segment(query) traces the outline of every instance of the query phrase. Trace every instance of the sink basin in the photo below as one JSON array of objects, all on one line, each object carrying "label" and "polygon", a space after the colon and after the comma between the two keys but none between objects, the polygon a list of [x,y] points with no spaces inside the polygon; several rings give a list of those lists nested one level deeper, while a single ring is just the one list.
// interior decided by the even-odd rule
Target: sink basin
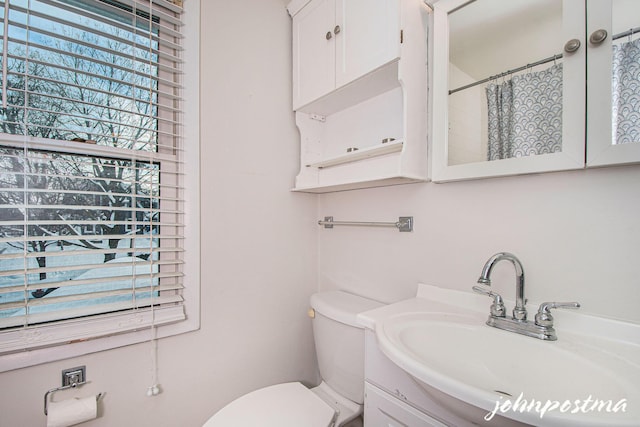
[{"label": "sink basin", "polygon": [[640,426],[640,345],[563,332],[555,342],[544,341],[485,326],[486,314],[457,312],[403,312],[389,316],[375,327],[379,347],[387,357],[413,377],[431,396],[450,409],[473,422],[478,422],[494,413],[496,421],[504,417],[506,421],[547,426]]}]

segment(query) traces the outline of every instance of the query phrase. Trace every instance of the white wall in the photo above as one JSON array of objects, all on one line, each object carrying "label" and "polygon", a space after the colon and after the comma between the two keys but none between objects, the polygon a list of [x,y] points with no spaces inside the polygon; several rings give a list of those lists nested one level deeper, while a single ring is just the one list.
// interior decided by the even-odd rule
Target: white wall
[{"label": "white wall", "polygon": [[153,399],[145,396],[151,381],[151,346],[143,344],[0,374],[0,427],[44,426],[43,397],[46,390],[60,385],[60,371],[65,368],[86,364],[89,384],[78,390],[58,393],[56,399],[105,391],[102,418],[82,425],[87,427],[138,426],[200,426],[211,414],[234,398],[258,387],[296,379],[311,384],[317,380],[310,321],[306,315],[309,295],[317,289],[316,198],[310,195],[294,194],[289,191],[298,168],[299,138],[291,111],[291,46],[290,19],[281,0],[202,0],[202,135],[201,164],[202,186],[202,326],[200,331],[159,341],[159,380],[165,392]]},{"label": "white wall", "polygon": [[450,25],[451,32],[450,51],[450,60],[465,73],[473,77],[475,81],[525,65],[562,52],[563,45],[570,37],[562,30],[563,2],[555,0],[532,0],[524,1],[484,0],[481,2],[471,3],[451,14]]},{"label": "white wall", "polygon": [[[448,164],[452,165],[486,161],[488,149],[488,110],[485,86],[479,85],[449,95],[448,101]],[[449,88],[457,88],[476,82],[473,78],[458,68],[454,63],[449,62]]]},{"label": "white wall", "polygon": [[[592,170],[502,178],[443,184],[427,183],[320,195],[318,216],[332,215],[336,220],[391,221],[401,216],[414,216],[415,232],[401,233],[395,230],[358,227],[339,227],[319,232],[319,284],[322,289],[340,288],[387,302],[415,296],[416,283],[421,282],[448,288],[471,291],[487,259],[496,252],[508,251],[517,255],[524,265],[527,296],[531,302],[554,301],[580,301],[583,312],[640,322],[640,261],[640,165]],[[499,263],[493,273],[493,288],[508,299],[515,298],[515,277],[511,263]],[[530,310],[538,308],[531,303]]]}]

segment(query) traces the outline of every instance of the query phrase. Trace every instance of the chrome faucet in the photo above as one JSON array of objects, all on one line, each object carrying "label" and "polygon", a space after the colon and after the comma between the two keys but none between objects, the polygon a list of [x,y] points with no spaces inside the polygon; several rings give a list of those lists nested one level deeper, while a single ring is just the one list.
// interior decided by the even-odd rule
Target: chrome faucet
[{"label": "chrome faucet", "polygon": [[527,312],[525,307],[526,301],[524,294],[524,286],[525,282],[524,271],[521,263],[515,255],[507,252],[501,252],[492,256],[485,264],[482,270],[478,283],[490,286],[491,282],[490,276],[493,268],[496,263],[502,260],[508,260],[513,264],[516,274],[516,304],[513,310],[513,319],[518,320],[525,321],[527,317]]},{"label": "chrome faucet", "polygon": [[492,256],[484,265],[478,283],[489,286],[491,285],[490,275],[494,265],[500,260],[508,260],[514,265],[516,273],[516,302],[512,318],[505,317],[506,311],[502,297],[497,293],[490,291],[479,286],[473,286],[474,291],[492,298],[493,302],[490,308],[490,313],[486,325],[509,331],[545,340],[558,340],[553,324],[553,317],[549,310],[553,308],[579,308],[580,304],[576,302],[563,303],[553,302],[546,302],[541,304],[533,322],[527,320],[526,301],[524,294],[524,272],[521,263],[515,255],[505,252],[501,252]]}]

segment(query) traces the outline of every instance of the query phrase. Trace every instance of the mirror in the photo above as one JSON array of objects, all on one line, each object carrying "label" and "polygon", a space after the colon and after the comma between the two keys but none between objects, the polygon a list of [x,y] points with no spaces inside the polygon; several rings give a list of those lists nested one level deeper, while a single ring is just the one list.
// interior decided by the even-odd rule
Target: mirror
[{"label": "mirror", "polygon": [[562,150],[562,70],[561,55],[555,48],[562,45],[562,3],[556,0],[479,0],[449,13],[449,113],[448,164],[452,165],[558,152]]},{"label": "mirror", "polygon": [[[436,182],[635,163],[640,161],[640,0],[440,0],[434,7],[433,63],[432,148],[432,180]],[[584,75],[590,76],[588,86]]]},{"label": "mirror", "polygon": [[[603,0],[588,3],[588,34],[590,38],[597,30],[604,29],[608,32],[606,39],[598,43],[591,42],[587,72],[598,85],[588,85],[588,96],[590,103],[588,107],[587,166],[601,166],[615,164],[636,163],[640,158],[640,3],[636,0]],[[603,118],[611,119],[603,123]]]},{"label": "mirror", "polygon": [[[484,177],[584,168],[584,110],[578,106],[584,104],[584,18],[584,0],[474,0],[440,0],[434,7],[433,84],[434,91],[432,179],[437,182]],[[571,53],[564,52],[565,42],[576,39],[583,47]]]}]

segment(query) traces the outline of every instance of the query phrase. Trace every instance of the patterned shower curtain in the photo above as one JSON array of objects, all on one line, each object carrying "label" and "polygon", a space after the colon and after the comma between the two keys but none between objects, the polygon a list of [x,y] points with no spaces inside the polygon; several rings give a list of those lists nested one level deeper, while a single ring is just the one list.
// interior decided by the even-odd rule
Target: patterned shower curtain
[{"label": "patterned shower curtain", "polygon": [[612,89],[613,93],[612,104],[613,144],[622,144],[632,142],[640,142],[640,39],[613,46],[613,70]]},{"label": "patterned shower curtain", "polygon": [[500,84],[490,83],[486,89],[488,105],[488,160],[493,160],[549,153],[560,152],[562,147],[562,63],[541,71],[518,75]]}]

